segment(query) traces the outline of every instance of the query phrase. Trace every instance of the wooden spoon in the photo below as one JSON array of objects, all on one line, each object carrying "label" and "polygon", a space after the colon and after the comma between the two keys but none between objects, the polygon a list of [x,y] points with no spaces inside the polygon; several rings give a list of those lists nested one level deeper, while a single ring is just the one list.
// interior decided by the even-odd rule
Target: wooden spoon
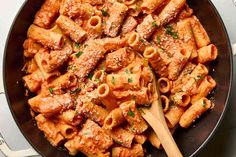
[{"label": "wooden spoon", "polygon": [[160,96],[157,85],[155,77],[154,73],[153,88],[153,92],[154,100],[150,108],[144,107],[142,109],[143,111],[142,116],[149,124],[153,129],[160,141],[168,157],[181,157],[183,156],[180,151],[172,136],[168,127],[165,120],[161,102],[160,100]]}]

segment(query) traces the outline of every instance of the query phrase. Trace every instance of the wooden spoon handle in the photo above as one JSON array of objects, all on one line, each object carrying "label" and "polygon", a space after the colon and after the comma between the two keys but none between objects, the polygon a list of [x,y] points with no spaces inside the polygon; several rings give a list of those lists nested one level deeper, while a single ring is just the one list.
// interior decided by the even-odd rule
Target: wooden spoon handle
[{"label": "wooden spoon handle", "polygon": [[169,130],[169,129],[167,130],[163,124],[163,123],[158,120],[157,120],[153,122],[149,122],[152,123],[154,123],[154,125],[152,125],[152,127],[158,138],[159,138],[162,145],[165,151],[168,156],[169,157],[181,157],[183,156],[180,151],[172,136],[172,135]]},{"label": "wooden spoon handle", "polygon": [[168,157],[181,157],[183,156],[180,151],[172,136],[168,127],[167,127],[162,108],[161,104],[156,100],[157,101],[154,101],[151,107],[147,109],[148,108],[143,108],[143,110],[145,114],[142,114],[142,116],[149,124],[153,129],[160,141]]}]

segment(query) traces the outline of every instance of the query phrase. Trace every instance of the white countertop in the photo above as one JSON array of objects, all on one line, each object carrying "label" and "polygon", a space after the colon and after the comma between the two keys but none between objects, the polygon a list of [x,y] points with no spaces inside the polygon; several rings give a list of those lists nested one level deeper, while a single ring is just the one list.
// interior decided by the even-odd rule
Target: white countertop
[{"label": "white countertop", "polygon": [[[0,131],[10,147],[14,150],[29,148],[30,146],[28,143],[24,138],[20,132],[13,119],[10,112],[4,95],[0,95],[1,104],[0,105]],[[5,43],[7,36],[9,30],[12,22],[22,4],[23,4],[24,0],[8,0],[6,1],[0,5],[0,70],[0,93],[3,85],[2,76],[2,62]],[[225,24],[230,37],[231,43],[236,43],[236,17],[235,19],[236,11],[236,7],[233,6],[233,1],[235,0],[212,0],[219,12],[222,17]],[[0,157],[4,157],[3,156],[0,151]]]}]

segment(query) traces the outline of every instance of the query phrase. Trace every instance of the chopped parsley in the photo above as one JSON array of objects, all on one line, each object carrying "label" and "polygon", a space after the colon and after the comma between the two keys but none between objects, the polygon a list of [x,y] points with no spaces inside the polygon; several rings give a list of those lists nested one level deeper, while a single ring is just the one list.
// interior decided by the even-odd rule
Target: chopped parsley
[{"label": "chopped parsley", "polygon": [[84,53],[82,51],[78,51],[80,52],[76,53],[76,57],[78,58]]},{"label": "chopped parsley", "polygon": [[203,76],[199,75],[196,77],[199,79],[203,79]]},{"label": "chopped parsley", "polygon": [[173,29],[174,28],[170,25],[167,25],[166,28],[166,34],[172,35],[171,36],[175,39],[179,38],[178,37],[178,32],[174,32]]},{"label": "chopped parsley", "polygon": [[132,78],[128,78],[128,83],[132,83],[133,81],[133,79]]},{"label": "chopped parsley", "polygon": [[122,142],[117,140],[113,139],[115,143],[120,144],[118,145],[122,145]]},{"label": "chopped parsley", "polygon": [[75,47],[79,49],[80,48],[80,44],[76,43],[75,42]]},{"label": "chopped parsley", "polygon": [[125,71],[126,74],[132,74],[134,73],[130,70],[126,68]]},{"label": "chopped parsley", "polygon": [[127,74],[129,74],[129,71],[126,67],[125,72]]},{"label": "chopped parsley", "polygon": [[91,131],[87,131],[83,132],[83,135],[90,135],[91,133]]},{"label": "chopped parsley", "polygon": [[53,88],[49,87],[48,89],[51,94],[53,94]]},{"label": "chopped parsley", "polygon": [[73,71],[78,70],[76,66],[72,65],[69,65],[67,68],[67,70],[72,70]]},{"label": "chopped parsley", "polygon": [[109,16],[108,11],[107,13],[107,9],[103,8],[101,11],[103,16]]},{"label": "chopped parsley", "polygon": [[76,89],[70,92],[70,94],[73,94],[77,93],[81,91],[81,88],[76,88]]},{"label": "chopped parsley", "polygon": [[204,79],[203,76],[199,75],[195,78],[193,79],[197,82],[199,80]]},{"label": "chopped parsley", "polygon": [[101,67],[102,72],[103,71],[106,71],[106,66],[103,64]]},{"label": "chopped parsley", "polygon": [[168,58],[171,58],[172,56],[172,55],[168,53]]},{"label": "chopped parsley", "polygon": [[145,114],[145,112],[141,109],[143,108],[137,108],[138,110],[141,114]]},{"label": "chopped parsley", "polygon": [[132,97],[133,100],[136,100],[136,96],[134,94]]},{"label": "chopped parsley", "polygon": [[203,100],[203,107],[206,108],[206,104],[207,105],[205,100]]},{"label": "chopped parsley", "polygon": [[112,81],[111,82],[114,86],[115,82],[115,78],[116,77],[112,76]]},{"label": "chopped parsley", "polygon": [[96,77],[95,82],[100,82],[100,79],[97,78]]},{"label": "chopped parsley", "polygon": [[94,74],[93,72],[92,72],[88,74],[88,77],[91,81]]},{"label": "chopped parsley", "polygon": [[153,21],[152,23],[152,27],[157,27],[157,25],[156,21]]},{"label": "chopped parsley", "polygon": [[142,39],[141,37],[140,42],[142,42],[143,44],[144,40],[143,37]]},{"label": "chopped parsley", "polygon": [[129,110],[127,113],[129,116],[134,117],[135,115],[133,111],[132,112],[130,107]]},{"label": "chopped parsley", "polygon": [[157,44],[160,44],[161,40],[160,41],[160,36],[157,36],[156,39],[157,40]]}]

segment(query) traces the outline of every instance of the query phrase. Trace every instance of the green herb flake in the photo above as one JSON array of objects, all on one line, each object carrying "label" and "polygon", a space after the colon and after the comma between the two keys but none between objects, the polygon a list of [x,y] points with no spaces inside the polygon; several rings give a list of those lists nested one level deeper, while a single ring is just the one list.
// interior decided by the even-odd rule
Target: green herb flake
[{"label": "green herb flake", "polygon": [[75,42],[75,47],[79,49],[80,48],[80,44],[76,43]]},{"label": "green herb flake", "polygon": [[141,37],[140,42],[142,42],[143,44],[144,40],[143,37],[142,39]]},{"label": "green herb flake", "polygon": [[114,86],[115,84],[115,78],[116,77],[112,76],[112,81],[111,82]]},{"label": "green herb flake", "polygon": [[90,135],[92,133],[90,131],[87,131],[83,132],[83,135]]},{"label": "green herb flake", "polygon": [[130,107],[129,110],[127,113],[129,116],[134,117],[135,115],[133,111],[132,111]]},{"label": "green herb flake", "polygon": [[165,29],[166,29],[166,34],[171,35],[174,39],[178,39],[178,32],[175,32],[173,31],[173,27],[169,25],[167,25]]},{"label": "green herb flake", "polygon": [[104,65],[102,65],[101,68],[102,71],[106,71],[106,66]]},{"label": "green herb flake", "polygon": [[129,71],[126,67],[125,72],[127,74],[129,74]]},{"label": "green herb flake", "polygon": [[69,65],[67,68],[67,70],[71,70],[74,71],[78,70],[76,66],[72,65]]},{"label": "green herb flake", "polygon": [[86,48],[88,45],[89,44],[84,44],[84,48]]},{"label": "green herb flake", "polygon": [[76,57],[78,58],[84,53],[82,51],[78,51],[80,52],[76,53]]},{"label": "green herb flake", "polygon": [[48,89],[51,94],[53,94],[53,88],[49,87]]},{"label": "green herb flake", "polygon": [[145,114],[145,113],[142,108],[137,108],[138,110],[141,114]]},{"label": "green herb flake", "polygon": [[88,77],[91,81],[94,74],[93,72],[91,73],[90,74],[89,72]]},{"label": "green herb flake", "polygon": [[132,97],[133,100],[136,100],[136,96],[134,94]]},{"label": "green herb flake", "polygon": [[199,75],[196,77],[199,79],[204,79],[203,76]]},{"label": "green herb flake", "polygon": [[160,44],[161,40],[160,41],[160,36],[157,36],[156,39],[157,40],[157,44]]},{"label": "green herb flake", "polygon": [[133,82],[133,78],[128,78],[128,83],[132,83]]},{"label": "green herb flake", "polygon": [[157,25],[156,21],[153,21],[152,23],[152,27],[157,27]]},{"label": "green herb flake", "polygon": [[168,58],[171,58],[172,56],[172,55],[168,53]]},{"label": "green herb flake", "polygon": [[97,82],[100,82],[100,79],[96,78],[95,81],[95,82],[99,83]]},{"label": "green herb flake", "polygon": [[205,99],[203,102],[203,107],[206,108],[206,104],[207,106]]},{"label": "green herb flake", "polygon": [[81,91],[81,88],[76,88],[76,89],[70,92],[70,94],[73,94],[77,93]]},{"label": "green herb flake", "polygon": [[122,145],[122,142],[117,140],[113,139],[115,143],[120,144],[118,145]]},{"label": "green herb flake", "polygon": [[196,83],[198,80],[204,79],[203,76],[199,75],[195,78],[194,79]]},{"label": "green herb flake", "polygon": [[178,39],[178,32],[174,32],[173,31],[172,36],[174,39]]},{"label": "green herb flake", "polygon": [[101,11],[103,16],[109,16],[108,11],[107,13],[107,9],[103,8]]}]

